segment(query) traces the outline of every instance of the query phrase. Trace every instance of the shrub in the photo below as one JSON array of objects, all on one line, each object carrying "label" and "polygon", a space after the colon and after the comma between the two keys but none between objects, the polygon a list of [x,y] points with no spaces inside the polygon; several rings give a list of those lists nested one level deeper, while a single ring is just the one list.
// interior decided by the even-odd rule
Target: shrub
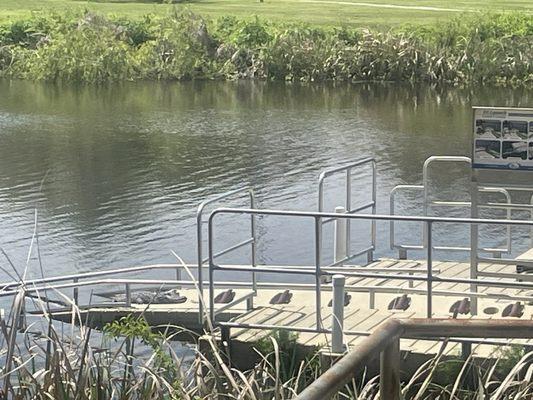
[{"label": "shrub", "polygon": [[140,20],[111,19],[92,13],[79,14],[61,13],[42,15],[0,26],[0,75],[37,80],[96,82],[143,79],[165,80],[212,79],[264,79],[286,81],[391,81],[426,82],[446,84],[471,84],[530,85],[533,81],[533,17],[517,13],[473,15],[430,26],[417,27],[407,26],[384,32],[349,28],[319,28],[304,24],[276,24],[256,18],[247,21],[227,16],[210,21],[188,12],[175,12],[164,17],[147,16]]}]

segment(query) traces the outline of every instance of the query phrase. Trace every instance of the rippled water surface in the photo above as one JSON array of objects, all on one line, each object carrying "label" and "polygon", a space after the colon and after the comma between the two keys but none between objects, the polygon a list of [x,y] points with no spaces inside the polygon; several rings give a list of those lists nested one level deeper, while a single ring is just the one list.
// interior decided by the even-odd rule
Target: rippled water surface
[{"label": "rippled water surface", "polygon": [[[316,180],[321,169],[369,155],[378,159],[378,211],[388,213],[388,191],[397,184],[420,183],[423,161],[430,155],[470,155],[471,104],[533,106],[533,93],[521,90],[408,88],[389,85],[300,86],[259,83],[222,83],[128,84],[103,88],[48,85],[0,81],[0,245],[20,271],[24,268],[37,216],[40,259],[46,276],[155,262],[174,262],[171,249],[190,262],[195,258],[195,207],[206,197],[245,185],[255,187],[260,207],[316,210]],[[258,221],[260,262],[268,263],[287,262],[299,264],[313,261],[311,225],[305,220],[286,225],[281,219],[263,218]],[[465,169],[441,167],[432,170],[432,181],[450,197],[465,198]],[[243,219],[219,226],[219,248],[242,237]],[[361,199],[369,197],[367,170],[354,175],[354,195]],[[378,255],[390,254],[386,225],[379,225]],[[342,182],[332,181],[328,195],[329,208],[339,203]],[[366,226],[353,226],[353,247],[363,245],[368,238]],[[418,212],[418,195],[400,199],[399,208],[406,212]],[[462,244],[468,233],[447,229],[447,244]],[[34,247],[29,264],[29,275],[39,275],[38,254]],[[417,241],[419,229],[401,229],[404,241]],[[502,242],[501,230],[487,232],[488,242]],[[8,279],[4,272],[0,272],[2,280]],[[244,205],[237,201],[226,205]]]}]

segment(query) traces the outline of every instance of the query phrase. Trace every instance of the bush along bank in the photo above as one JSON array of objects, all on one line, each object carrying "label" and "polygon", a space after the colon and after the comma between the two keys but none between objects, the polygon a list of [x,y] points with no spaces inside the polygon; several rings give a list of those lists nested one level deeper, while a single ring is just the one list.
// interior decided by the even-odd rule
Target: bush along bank
[{"label": "bush along bank", "polygon": [[89,83],[128,80],[252,79],[300,81],[390,81],[470,84],[533,85],[533,16],[513,13],[473,15],[430,26],[397,28],[387,31],[329,27],[325,28],[299,24],[275,24],[260,19],[240,20],[230,16],[209,21],[188,12],[175,12],[165,17],[146,16],[140,20],[107,17],[91,13],[80,14],[70,13],[35,15],[29,19],[8,22],[0,26],[0,76],[22,79]]}]

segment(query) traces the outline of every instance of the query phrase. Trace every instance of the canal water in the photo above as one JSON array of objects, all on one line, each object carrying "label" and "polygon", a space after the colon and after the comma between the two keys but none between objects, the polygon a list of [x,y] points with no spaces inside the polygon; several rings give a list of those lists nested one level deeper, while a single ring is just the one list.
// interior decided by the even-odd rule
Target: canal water
[{"label": "canal water", "polygon": [[[54,275],[152,263],[175,262],[172,250],[189,262],[195,261],[195,211],[198,203],[211,196],[246,185],[254,187],[260,207],[296,210],[317,210],[317,176],[322,169],[367,156],[378,159],[378,212],[389,213],[389,192],[395,185],[421,183],[423,162],[430,155],[471,155],[471,105],[533,106],[533,92],[521,89],[408,87],[389,84],[300,85],[253,82],[132,83],[99,87],[56,85],[1,81],[0,90],[0,246],[20,272],[24,270],[37,220],[38,248],[34,245],[28,264],[28,276]],[[258,255],[260,263],[313,263],[313,230],[309,220],[258,219]],[[467,199],[467,168],[440,166],[431,170],[431,181],[437,198]],[[215,246],[219,249],[245,238],[245,220],[219,220]],[[468,237],[467,229],[440,227],[436,244],[463,245]],[[368,170],[362,170],[353,177],[354,202],[364,202],[370,194]],[[404,213],[420,213],[420,194],[413,193],[399,197],[397,209]],[[328,182],[327,209],[342,203],[342,180]],[[420,240],[420,226],[398,226],[399,242],[415,244]],[[353,249],[364,246],[369,241],[368,226],[362,223],[352,226]],[[388,224],[378,224],[378,256],[389,256]],[[485,244],[502,244],[504,237],[501,228],[484,231]],[[517,231],[517,252],[526,246],[527,232]],[[7,280],[8,262],[0,258],[0,280]],[[226,260],[247,263],[246,254],[235,254]],[[454,210],[446,215],[468,215],[468,210]],[[243,200],[224,203],[229,206],[245,206]],[[327,246],[324,261],[331,255],[331,246]],[[465,254],[441,257],[469,257]],[[327,241],[332,232],[325,230]]]}]

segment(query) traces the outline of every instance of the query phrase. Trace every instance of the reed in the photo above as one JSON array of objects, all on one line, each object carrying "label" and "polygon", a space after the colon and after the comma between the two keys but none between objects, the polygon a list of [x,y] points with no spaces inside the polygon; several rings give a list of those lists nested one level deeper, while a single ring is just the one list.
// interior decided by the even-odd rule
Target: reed
[{"label": "reed", "polygon": [[[57,293],[72,309],[71,329],[66,329],[51,322],[47,300],[39,297],[28,299],[25,294],[25,286],[23,280],[13,301],[9,317],[0,320],[1,362],[2,398],[29,399],[209,399],[229,398],[257,400],[270,399],[282,400],[292,398],[318,376],[321,370],[318,353],[308,357],[296,357],[295,335],[276,332],[256,345],[261,362],[251,371],[239,371],[229,365],[224,349],[209,331],[202,338],[209,345],[200,352],[197,347],[191,349],[192,354],[180,355],[175,349],[173,340],[181,328],[173,326],[150,327],[142,317],[126,317],[107,326],[102,334],[83,326],[79,310],[72,300],[63,294]],[[447,360],[443,356],[447,343],[443,343],[441,350],[435,358],[422,365],[418,370],[402,387],[404,399],[492,399],[530,399],[533,394],[533,353],[514,350],[500,354],[498,359],[485,365],[471,358],[458,364],[457,359]],[[345,386],[339,397],[362,400],[376,399],[379,385],[378,377],[370,378],[364,375]],[[42,311],[42,317],[31,323],[26,322],[25,305],[29,300]],[[437,377],[441,370],[446,370],[444,382]],[[507,368],[500,368],[498,364],[506,364]],[[456,367],[448,368],[453,362]]]},{"label": "reed", "polygon": [[[71,320],[67,327],[51,319],[49,297],[39,293],[32,297],[27,296],[26,277],[32,252],[39,251],[36,213],[35,228],[23,274],[19,273],[2,249],[2,253],[20,282],[7,317],[0,316],[0,398],[27,399],[183,399],[187,400],[228,398],[258,400],[283,400],[292,398],[319,376],[324,367],[320,363],[318,349],[310,355],[298,354],[296,334],[278,330],[255,344],[260,361],[251,371],[241,371],[232,367],[223,346],[218,342],[216,330],[209,320],[206,325],[208,329],[202,337],[202,350],[197,346],[184,353],[176,351],[174,338],[184,331],[179,327],[169,325],[150,327],[141,313],[138,317],[128,316],[107,325],[102,332],[96,332],[84,325],[80,310],[73,299],[61,292],[50,288],[71,311]],[[458,364],[456,359],[447,360],[443,355],[447,345],[445,340],[435,358],[422,365],[404,384],[402,390],[403,397],[410,400],[433,399],[453,400],[458,399],[525,400],[533,397],[533,352],[526,353],[523,348],[513,348],[500,352],[496,362],[492,361],[485,365],[471,358]],[[364,374],[348,383],[338,396],[342,398],[369,400],[378,398],[379,377],[370,378]],[[28,303],[41,313],[35,320],[25,311]],[[173,253],[175,257],[198,288],[193,275],[179,256]],[[446,370],[446,380],[437,379],[441,370]],[[461,368],[448,368],[451,363]]]}]

